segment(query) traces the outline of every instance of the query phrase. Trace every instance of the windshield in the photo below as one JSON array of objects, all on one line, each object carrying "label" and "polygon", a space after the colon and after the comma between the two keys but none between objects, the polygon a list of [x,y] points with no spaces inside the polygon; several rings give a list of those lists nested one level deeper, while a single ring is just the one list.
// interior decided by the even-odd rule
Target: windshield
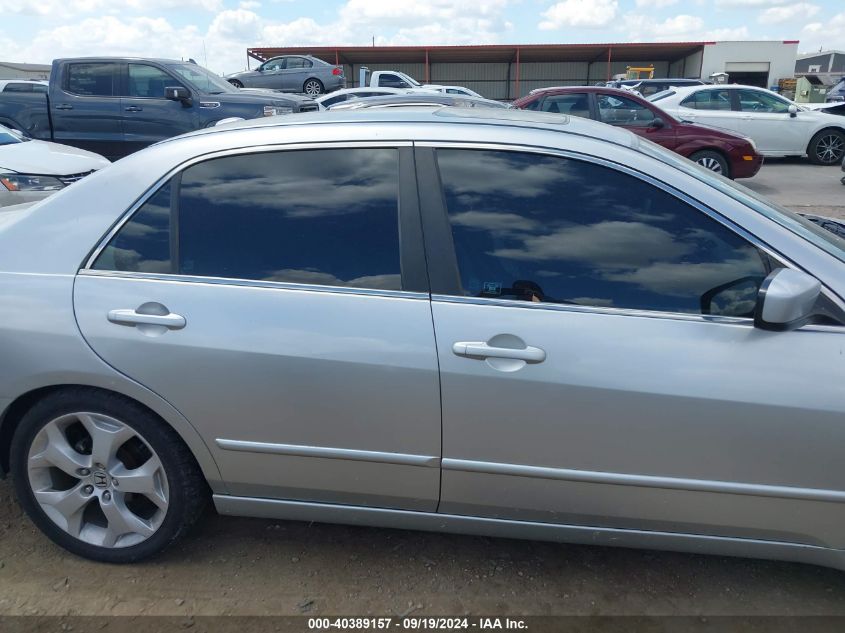
[{"label": "windshield", "polygon": [[841,261],[845,263],[845,239],[844,239],[780,205],[733,181],[723,177],[641,137],[637,137],[638,148],[644,153],[676,168],[711,186],[744,205],[785,227]]},{"label": "windshield", "polygon": [[5,127],[5,126],[0,125],[0,146],[24,142],[24,141],[29,140],[17,132]]},{"label": "windshield", "polygon": [[420,87],[421,87],[421,84],[411,77],[403,73],[399,72],[396,73],[396,74],[413,86]]},{"label": "windshield", "polygon": [[221,77],[198,65],[187,63],[171,66],[169,67],[187,82],[191,84],[202,93],[210,94],[235,93],[239,90],[233,86]]}]

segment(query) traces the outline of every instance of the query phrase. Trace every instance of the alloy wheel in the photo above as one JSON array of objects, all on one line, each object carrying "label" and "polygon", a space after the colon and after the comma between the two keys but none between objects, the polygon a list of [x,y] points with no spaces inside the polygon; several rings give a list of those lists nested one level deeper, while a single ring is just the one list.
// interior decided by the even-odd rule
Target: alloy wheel
[{"label": "alloy wheel", "polygon": [[27,459],[28,481],[34,498],[49,519],[70,535],[89,544],[111,548],[127,547],[143,542],[156,533],[167,513],[170,497],[166,475],[161,461],[145,439],[129,426],[112,417],[100,413],[79,412],[63,415],[50,421],[36,435],[31,445]]},{"label": "alloy wheel", "polygon": [[818,142],[816,152],[821,162],[828,164],[833,164],[841,161],[845,152],[845,140],[840,136],[836,134],[830,134],[822,137]]},{"label": "alloy wheel", "polygon": [[709,157],[703,157],[696,161],[700,165],[701,165],[707,169],[719,174],[723,173],[722,167],[719,161],[713,158]]},{"label": "alloy wheel", "polygon": [[304,90],[305,94],[313,97],[318,95],[322,93],[322,86],[318,81],[314,80],[310,80],[305,83]]}]

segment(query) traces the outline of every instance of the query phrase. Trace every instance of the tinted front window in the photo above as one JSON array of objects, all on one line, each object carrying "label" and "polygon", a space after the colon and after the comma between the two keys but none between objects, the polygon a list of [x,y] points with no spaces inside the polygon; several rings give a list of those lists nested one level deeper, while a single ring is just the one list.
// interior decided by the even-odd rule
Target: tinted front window
[{"label": "tinted front window", "polygon": [[731,103],[730,92],[727,90],[701,90],[691,95],[682,101],[680,105],[690,108],[702,110],[731,110]]},{"label": "tinted front window", "polygon": [[773,95],[759,91],[753,90],[738,90],[740,110],[746,112],[775,113],[788,113],[790,103]]},{"label": "tinted front window", "polygon": [[655,186],[609,168],[575,160],[513,152],[448,149],[437,153],[464,294],[469,296],[689,313],[751,316],[758,287],[770,270],[769,260],[758,249],[709,217]]},{"label": "tinted front window", "polygon": [[[118,233],[93,267],[100,269],[139,272],[176,272],[189,275],[382,289],[401,289],[398,222],[398,155],[394,149],[341,149],[269,153],[218,158],[190,167],[182,174],[178,200],[178,231],[171,231],[170,196],[169,185],[149,200]],[[178,252],[178,259],[171,268],[170,253]]]},{"label": "tinted front window", "polygon": [[165,96],[165,87],[181,86],[173,77],[153,66],[137,64],[129,64],[128,71],[129,76],[128,95],[132,97],[151,98],[163,99]]},{"label": "tinted front window", "polygon": [[86,96],[115,96],[117,92],[117,64],[109,63],[77,63],[67,65],[67,87],[70,93]]},{"label": "tinted front window", "polygon": [[631,127],[649,127],[655,119],[654,113],[646,106],[632,99],[623,96],[611,95],[597,95],[597,100],[600,120],[608,124]]}]

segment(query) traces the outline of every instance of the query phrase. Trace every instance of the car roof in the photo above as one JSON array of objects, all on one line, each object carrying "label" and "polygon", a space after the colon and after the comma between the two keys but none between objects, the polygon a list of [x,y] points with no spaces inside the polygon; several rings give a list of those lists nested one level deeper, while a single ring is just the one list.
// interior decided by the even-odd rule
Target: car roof
[{"label": "car roof", "polygon": [[222,135],[239,131],[300,126],[325,126],[353,124],[392,124],[397,126],[414,125],[479,125],[515,129],[527,129],[584,136],[629,147],[637,147],[638,140],[634,134],[626,130],[579,117],[506,108],[443,107],[423,110],[405,108],[387,109],[330,110],[274,116],[235,122],[196,131],[163,141],[157,145],[179,142],[188,138],[211,135]]},{"label": "car roof", "polygon": [[508,105],[497,101],[465,95],[446,94],[433,91],[429,93],[420,91],[415,93],[361,98],[353,102],[349,101],[331,107],[337,107],[344,105],[351,108],[353,106],[360,108],[379,105],[388,105],[411,104],[452,106],[453,105],[466,105],[471,106],[476,104],[480,107],[486,107],[490,109],[508,109]]},{"label": "car roof", "polygon": [[90,57],[56,58],[53,63],[62,63],[69,62],[73,63],[98,62],[120,62],[124,61],[137,62],[151,62],[165,65],[176,64],[190,64],[200,66],[196,62],[166,58],[135,57],[129,56],[90,56]]}]

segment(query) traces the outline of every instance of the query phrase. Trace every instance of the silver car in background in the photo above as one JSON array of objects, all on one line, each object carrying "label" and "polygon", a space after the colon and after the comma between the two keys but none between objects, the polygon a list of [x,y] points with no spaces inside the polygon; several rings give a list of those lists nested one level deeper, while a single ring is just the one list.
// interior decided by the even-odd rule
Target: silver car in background
[{"label": "silver car in background", "polygon": [[304,94],[313,97],[342,88],[346,85],[343,67],[332,65],[316,57],[308,55],[288,55],[270,59],[263,63],[256,69],[227,75],[225,79],[238,88],[263,88]]},{"label": "silver car in background", "polygon": [[35,207],[0,215],[0,464],[11,472],[21,505],[42,531],[71,552],[102,561],[129,562],[154,554],[184,534],[211,498],[220,513],[796,560],[845,568],[845,391],[845,302],[845,242],[819,227],[622,129],[561,115],[475,108],[442,108],[432,111],[337,111],[230,124],[169,140],[121,160]]}]

